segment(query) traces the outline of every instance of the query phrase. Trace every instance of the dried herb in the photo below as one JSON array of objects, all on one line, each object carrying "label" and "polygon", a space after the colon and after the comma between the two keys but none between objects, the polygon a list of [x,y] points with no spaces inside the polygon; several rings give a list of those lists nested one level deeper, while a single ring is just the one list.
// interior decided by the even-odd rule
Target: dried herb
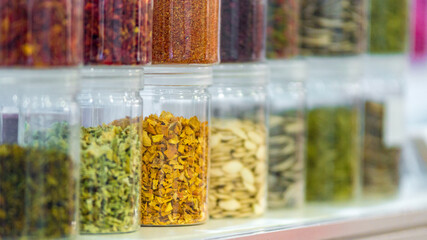
[{"label": "dried herb", "polygon": [[299,30],[300,1],[301,0],[268,0],[268,7],[267,46],[267,58],[272,59],[280,59],[289,58],[298,55],[299,51],[299,44],[298,40]]},{"label": "dried herb", "polygon": [[145,118],[143,122],[142,172],[141,209],[141,224],[146,225],[181,225],[201,223],[207,220],[207,182],[209,151],[208,146],[209,138],[208,122],[200,122],[197,117],[186,118],[173,116],[171,112],[162,112],[160,116],[154,115]]},{"label": "dried herb", "polygon": [[206,0],[202,1],[188,0],[154,0],[153,23],[153,64],[208,64],[217,63],[219,59],[218,53],[219,17],[219,0]]},{"label": "dried herb", "polygon": [[86,128],[82,127],[81,132],[81,147],[80,206],[80,232],[85,233],[111,233],[128,232],[137,230],[139,226],[138,206],[139,202],[140,178],[140,136],[138,133],[139,126],[135,123],[130,123],[129,119],[125,119],[116,121],[108,125]]},{"label": "dried herb", "polygon": [[365,104],[365,124],[364,143],[363,168],[363,189],[364,195],[369,197],[372,196],[389,196],[397,193],[399,183],[399,167],[401,152],[401,147],[386,147],[384,139],[385,135],[384,122],[385,106],[381,103],[367,101]]},{"label": "dried herb", "polygon": [[331,201],[348,201],[354,199],[359,178],[358,171],[359,151],[358,112],[354,109],[343,107],[322,107],[309,110],[308,115],[307,157],[306,178],[306,200],[318,202]]},{"label": "dried herb", "polygon": [[301,11],[300,44],[301,50],[301,54],[306,55],[349,55],[362,53],[365,49],[366,27],[366,16],[364,0],[302,0]]},{"label": "dried herb", "polygon": [[407,0],[370,0],[370,46],[369,51],[372,53],[404,53],[406,46],[408,18],[408,4]]},{"label": "dried herb", "polygon": [[80,0],[39,0],[35,1],[19,0],[0,0],[0,66],[34,66],[38,67],[78,65],[82,63],[82,46],[81,42],[82,36],[82,8]]},{"label": "dried herb", "polygon": [[85,0],[84,15],[84,58],[85,64],[127,65],[137,65],[146,64],[151,62],[152,9],[152,0],[124,0],[120,1],[108,0],[101,1],[97,0]]},{"label": "dried herb", "polygon": [[209,194],[209,213],[212,218],[218,218],[233,217],[235,218],[260,216],[265,212],[266,202],[267,173],[266,128],[264,124],[248,120],[232,119],[212,119],[212,151]]},{"label": "dried herb", "polygon": [[52,129],[34,134],[31,146],[23,147],[16,145],[6,144],[0,145],[0,239],[33,239],[68,238],[75,234],[74,224],[76,220],[75,188],[76,183],[73,160],[67,154],[68,148],[65,144],[69,134],[68,124],[59,123],[54,125]]},{"label": "dried herb", "polygon": [[221,62],[247,62],[260,61],[264,59],[265,49],[265,35],[266,25],[265,21],[266,9],[266,0],[222,0],[221,9],[221,44],[220,48],[221,56]]},{"label": "dried herb", "polygon": [[304,147],[305,141],[304,120],[301,114],[295,111],[288,111],[278,114],[270,115],[269,155],[268,196],[268,205],[270,208],[291,207],[300,207],[304,202]]}]

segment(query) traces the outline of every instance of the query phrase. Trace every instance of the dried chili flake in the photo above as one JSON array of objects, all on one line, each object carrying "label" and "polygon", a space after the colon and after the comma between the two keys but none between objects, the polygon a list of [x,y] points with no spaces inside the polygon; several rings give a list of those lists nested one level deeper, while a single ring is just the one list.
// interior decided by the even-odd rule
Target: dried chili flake
[{"label": "dried chili flake", "polygon": [[207,176],[209,151],[208,146],[208,137],[209,131],[207,122],[200,122],[196,116],[189,119],[182,117],[176,117],[168,112],[162,112],[160,116],[152,115],[144,119],[143,124],[144,145],[142,149],[141,204],[141,224],[146,225],[179,225],[194,224],[204,222],[207,218]]},{"label": "dried chili flake", "polygon": [[146,64],[151,62],[151,45],[152,23],[152,0],[121,0],[123,1],[107,0],[102,1],[96,0],[85,0],[84,13],[84,21],[85,25],[84,34],[84,64],[128,65],[137,65]]}]

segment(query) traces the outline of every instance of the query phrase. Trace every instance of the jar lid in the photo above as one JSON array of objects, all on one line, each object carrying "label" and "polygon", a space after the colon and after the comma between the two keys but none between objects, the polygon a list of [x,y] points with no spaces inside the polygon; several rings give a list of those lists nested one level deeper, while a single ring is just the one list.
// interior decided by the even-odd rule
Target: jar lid
[{"label": "jar lid", "polygon": [[82,68],[81,72],[82,76],[81,85],[82,87],[93,88],[110,88],[127,89],[134,88],[138,90],[143,87],[144,81],[143,72],[143,68],[139,66],[135,67],[125,66],[87,66]]},{"label": "jar lid", "polygon": [[407,65],[407,56],[404,54],[387,54],[385,55],[368,55],[368,56],[365,62],[365,74],[366,74],[365,78],[371,79],[374,78],[387,80],[399,78],[403,78]]},{"label": "jar lid", "polygon": [[306,59],[307,63],[308,80],[335,80],[339,81],[358,80],[362,77],[363,72],[362,65],[362,56],[339,56],[335,57],[309,57]]},{"label": "jar lid", "polygon": [[270,78],[271,82],[278,82],[276,83],[285,82],[301,82],[305,80],[307,76],[306,67],[304,60],[300,59],[291,59],[289,60],[269,60],[267,63],[270,70]]},{"label": "jar lid", "polygon": [[252,84],[263,85],[268,83],[269,79],[269,69],[266,63],[246,63],[242,64],[234,63],[223,63],[213,67],[214,71],[213,70],[214,80],[214,84]]},{"label": "jar lid", "polygon": [[4,68],[0,68],[0,84],[19,84],[23,85],[28,84],[34,85],[35,84],[60,84],[68,82],[76,82],[79,76],[79,72],[78,68],[52,68],[48,69],[14,68],[10,68],[8,69]]},{"label": "jar lid", "polygon": [[151,66],[144,67],[145,85],[160,86],[207,86],[212,84],[212,67],[210,66],[193,65],[189,66],[187,65],[183,66],[179,65],[153,65]]}]

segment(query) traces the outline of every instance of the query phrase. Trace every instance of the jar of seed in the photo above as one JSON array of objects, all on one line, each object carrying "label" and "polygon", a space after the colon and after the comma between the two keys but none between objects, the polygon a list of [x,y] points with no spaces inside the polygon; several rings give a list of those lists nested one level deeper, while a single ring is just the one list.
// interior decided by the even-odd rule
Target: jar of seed
[{"label": "jar of seed", "polygon": [[101,67],[93,68],[87,67],[83,70],[82,89],[78,97],[81,109],[81,119],[80,140],[81,154],[79,200],[80,225],[80,233],[90,234],[109,233],[120,233],[136,231],[139,227],[139,211],[138,213],[140,194],[141,156],[142,133],[140,126],[140,118],[142,114],[142,101],[139,91],[142,86],[142,69],[125,67],[121,68]]},{"label": "jar of seed", "polygon": [[141,94],[144,99],[144,115],[142,123],[143,133],[143,145],[141,149],[142,159],[141,174],[141,202],[140,206],[141,224],[148,226],[174,226],[191,225],[203,223],[208,220],[208,205],[207,198],[208,186],[210,118],[210,97],[206,87],[212,83],[212,67],[176,67],[152,66],[145,69],[145,86]]},{"label": "jar of seed", "polygon": [[295,208],[302,207],[304,203],[305,175],[305,114],[305,63],[300,60],[284,60],[280,61],[269,61],[270,75],[269,94],[270,102],[269,135],[268,186],[268,204],[269,208],[284,208],[282,207]]},{"label": "jar of seed", "polygon": [[266,84],[268,80],[268,68],[263,64],[222,64],[214,67],[214,83],[209,90],[212,95],[212,114],[211,167],[209,195],[209,213],[212,218],[236,218],[261,216],[265,211],[266,207],[267,179],[267,137],[268,132],[267,119],[267,103]]}]

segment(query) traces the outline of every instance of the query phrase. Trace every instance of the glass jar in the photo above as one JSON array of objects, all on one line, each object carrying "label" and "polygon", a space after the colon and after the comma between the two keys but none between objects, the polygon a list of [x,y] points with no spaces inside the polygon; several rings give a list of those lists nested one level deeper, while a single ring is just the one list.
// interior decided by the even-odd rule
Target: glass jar
[{"label": "glass jar", "polygon": [[268,120],[266,85],[268,81],[268,68],[263,64],[221,64],[214,67],[214,83],[209,89],[212,96],[212,113],[211,168],[209,194],[209,213],[212,218],[224,218],[228,217],[235,218],[261,216],[265,211],[266,205],[267,171],[267,156]]},{"label": "glass jar", "polygon": [[213,64],[219,62],[219,22],[220,0],[189,1],[184,3],[180,0],[154,0],[153,11],[153,64]]},{"label": "glass jar", "polygon": [[207,192],[208,186],[210,123],[210,96],[205,88],[212,83],[212,67],[173,67],[155,66],[145,68],[145,86],[141,94],[144,100],[144,109],[142,159],[141,218],[142,225],[157,226],[188,225],[204,223],[208,218]]},{"label": "glass jar", "polygon": [[265,43],[266,21],[266,0],[222,0],[221,5],[221,44],[220,48],[221,58],[221,62],[225,63],[236,62],[250,62],[261,61],[265,59]]},{"label": "glass jar", "polygon": [[366,33],[367,17],[365,0],[301,0],[300,45],[302,55],[312,55],[316,56],[329,55],[352,55],[361,53],[365,51],[366,39]]},{"label": "glass jar", "polygon": [[80,189],[80,233],[119,233],[135,231],[139,228],[139,216],[138,211],[139,207],[141,160],[141,140],[142,134],[139,119],[142,115],[142,100],[139,94],[139,90],[142,86],[142,68],[113,68],[107,67],[87,68],[83,70],[82,90],[78,97],[82,112],[80,137],[81,142]]},{"label": "glass jar", "polygon": [[267,17],[268,21],[267,26],[267,47],[266,54],[268,59],[286,59],[299,55],[299,34],[300,4],[300,0],[268,0],[268,10]]},{"label": "glass jar", "polygon": [[411,58],[414,63],[423,65],[422,64],[426,62],[427,58],[427,0],[414,0],[411,9],[411,24],[410,31],[411,29]]},{"label": "glass jar", "polygon": [[85,0],[84,13],[84,61],[86,65],[142,65],[151,63],[152,16],[152,8],[153,0],[133,0],[111,1]]},{"label": "glass jar", "polygon": [[82,13],[82,0],[40,0],[36,1],[16,0],[0,0],[0,67],[13,66],[24,67],[22,66],[43,67],[75,66],[82,64],[82,28],[83,24]]},{"label": "glass jar", "polygon": [[307,105],[308,103],[307,122],[306,185],[306,200],[310,202],[337,203],[350,203],[358,197],[360,189],[360,173],[361,125],[360,89],[361,67],[358,57],[342,57],[338,58],[313,58],[308,60]]},{"label": "glass jar", "polygon": [[302,207],[305,201],[305,140],[306,135],[305,128],[305,88],[304,84],[306,72],[304,61],[298,60],[287,60],[285,61],[269,61],[268,64],[270,71],[269,97],[270,103],[269,128],[268,191],[268,204],[269,208],[295,208]]},{"label": "glass jar", "polygon": [[79,166],[78,125],[79,111],[75,98],[77,90],[76,83],[79,71],[66,69],[46,70],[17,70],[0,70],[0,227],[0,239],[68,239],[76,236],[77,207],[77,179]]}]

